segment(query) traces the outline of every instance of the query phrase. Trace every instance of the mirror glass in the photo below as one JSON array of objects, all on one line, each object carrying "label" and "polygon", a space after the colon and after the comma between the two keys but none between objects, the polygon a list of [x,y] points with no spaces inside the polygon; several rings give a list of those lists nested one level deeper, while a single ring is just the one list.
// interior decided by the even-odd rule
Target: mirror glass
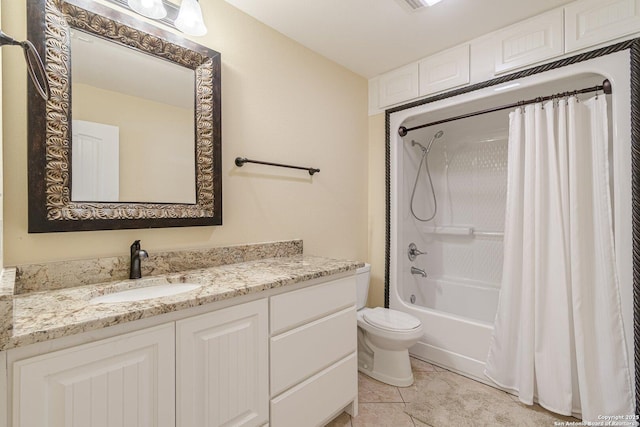
[{"label": "mirror glass", "polygon": [[195,74],[193,70],[73,28],[71,32],[72,70],[72,132],[71,201],[173,203],[191,204],[196,202],[195,171],[194,98]]}]

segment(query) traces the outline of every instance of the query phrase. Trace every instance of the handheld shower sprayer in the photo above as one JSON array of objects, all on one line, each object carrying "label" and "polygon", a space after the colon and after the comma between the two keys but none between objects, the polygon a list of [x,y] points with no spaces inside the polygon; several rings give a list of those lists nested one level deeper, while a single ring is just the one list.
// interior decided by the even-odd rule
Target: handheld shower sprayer
[{"label": "handheld shower sprayer", "polygon": [[428,154],[429,150],[430,152],[431,147],[435,140],[440,138],[443,136],[444,132],[441,130],[440,130],[433,136],[428,145],[426,150]]},{"label": "handheld shower sprayer", "polygon": [[29,75],[32,82],[41,97],[45,100],[49,100],[50,90],[45,70],[41,59],[33,44],[27,40],[20,42],[9,36],[0,30],[0,47],[6,45],[12,45],[22,47],[27,65]]},{"label": "handheld shower sprayer", "polygon": [[[431,176],[428,165],[428,154],[435,140],[441,138],[445,132],[439,130],[430,140],[426,148],[421,144],[413,140],[411,142],[412,146],[418,145],[423,152],[420,164],[418,167],[416,176],[411,196],[410,205],[410,210],[413,217],[420,221],[424,222],[432,220],[436,216],[437,210],[437,201]],[[427,174],[432,195],[434,208],[431,216],[427,218],[422,218],[418,217],[413,208],[415,194],[422,166],[423,162],[424,163]]]}]

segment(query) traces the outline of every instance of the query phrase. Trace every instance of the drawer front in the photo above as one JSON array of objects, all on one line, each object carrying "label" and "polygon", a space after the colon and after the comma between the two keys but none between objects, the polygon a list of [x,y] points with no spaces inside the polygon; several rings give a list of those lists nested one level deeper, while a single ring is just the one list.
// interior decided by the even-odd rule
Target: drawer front
[{"label": "drawer front", "polygon": [[355,304],[356,295],[355,286],[355,275],[326,283],[271,297],[270,302],[270,313],[271,335],[277,334],[325,316]]},{"label": "drawer front", "polygon": [[356,353],[352,354],[276,398],[271,400],[271,425],[281,427],[318,426],[327,421],[327,418],[357,398],[357,362]]},{"label": "drawer front", "polygon": [[357,344],[357,327],[355,305],[339,312],[287,332],[281,335],[271,338],[271,397],[276,395],[318,372],[356,350]]}]

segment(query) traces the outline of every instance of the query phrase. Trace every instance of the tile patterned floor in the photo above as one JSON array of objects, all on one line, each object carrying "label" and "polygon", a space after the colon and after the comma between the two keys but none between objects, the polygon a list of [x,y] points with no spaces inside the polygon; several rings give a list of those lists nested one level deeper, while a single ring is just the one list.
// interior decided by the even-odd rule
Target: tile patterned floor
[{"label": "tile patterned floor", "polygon": [[[377,381],[359,372],[359,415],[353,418],[346,413],[342,413],[327,425],[327,427],[427,427],[430,426],[404,412],[405,405],[413,401],[421,392],[421,379],[426,379],[428,375],[434,375],[449,371],[411,357],[411,362],[415,379],[414,385],[404,388],[395,387]],[[483,385],[473,380],[462,377],[464,381],[470,381],[476,387],[480,385],[498,393],[503,393],[496,389]],[[538,406],[530,411],[546,411]],[[504,393],[504,394],[513,398],[514,402],[518,402],[516,397]],[[571,418],[575,421],[579,420]]]}]

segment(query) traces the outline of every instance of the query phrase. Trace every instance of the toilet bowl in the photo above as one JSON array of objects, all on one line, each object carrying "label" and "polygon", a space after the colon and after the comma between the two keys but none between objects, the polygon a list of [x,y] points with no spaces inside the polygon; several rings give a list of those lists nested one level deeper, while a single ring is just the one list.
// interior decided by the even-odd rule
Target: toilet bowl
[{"label": "toilet bowl", "polygon": [[413,379],[408,350],[413,345],[418,342],[424,332],[420,320],[404,312],[379,307],[369,308],[365,307],[369,284],[370,270],[370,265],[365,263],[365,266],[357,270],[357,291],[358,311],[357,315],[358,335],[358,369],[365,374],[380,381],[391,385],[405,387],[413,384]]}]

